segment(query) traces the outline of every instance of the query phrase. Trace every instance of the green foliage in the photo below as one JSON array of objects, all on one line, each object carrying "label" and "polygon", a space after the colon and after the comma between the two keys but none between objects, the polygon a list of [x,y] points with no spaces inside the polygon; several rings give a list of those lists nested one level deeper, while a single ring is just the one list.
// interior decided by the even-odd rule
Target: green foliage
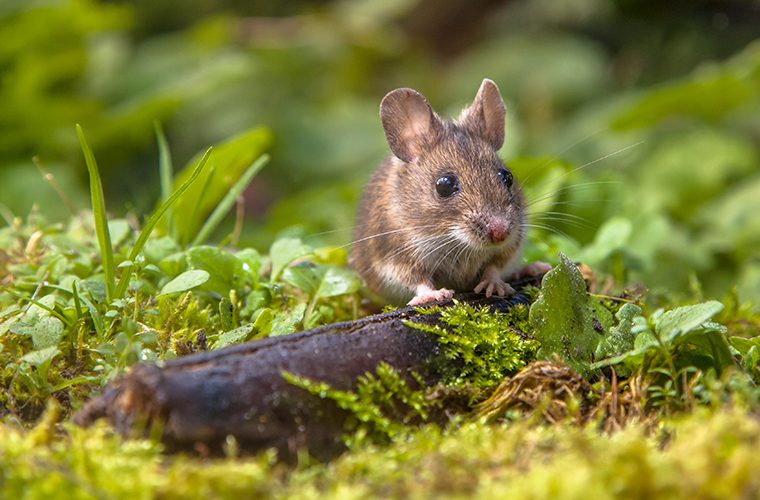
[{"label": "green foliage", "polygon": [[587,293],[579,270],[562,255],[561,263],[545,276],[541,292],[531,308],[530,317],[535,336],[541,345],[537,355],[548,359],[557,354],[570,366],[587,378],[599,375],[599,368],[613,367],[617,373],[626,376],[639,373],[648,381],[649,404],[667,411],[681,411],[694,405],[695,398],[704,398],[703,403],[716,398],[707,394],[710,377],[719,376],[727,371],[743,369],[739,376],[757,377],[758,350],[751,340],[735,336],[729,344],[727,328],[710,320],[725,307],[720,302],[712,301],[666,310],[661,308],[646,316],[641,308],[631,303],[623,304],[616,312],[617,325],[612,325],[610,313],[599,300]]},{"label": "green foliage", "polygon": [[695,117],[708,121],[716,122],[758,98],[758,86],[760,79],[756,71],[747,71],[747,68],[760,68],[760,46],[756,44],[726,63],[705,68],[688,78],[668,84],[641,97],[639,101],[618,115],[613,122],[614,127],[623,129],[647,127],[669,118],[681,116]]},{"label": "green foliage", "polygon": [[270,282],[279,279],[286,266],[296,260],[309,254],[311,249],[298,238],[282,238],[273,243],[270,249],[271,263],[272,268],[270,275]]},{"label": "green foliage", "polygon": [[268,155],[262,155],[248,167],[219,202],[214,210],[200,229],[193,240],[191,244],[196,245],[200,244],[207,240],[220,224],[229,211],[253,179],[253,178],[269,160]]},{"label": "green foliage", "polygon": [[[178,201],[175,212],[190,215],[186,217],[175,217],[173,221],[173,233],[181,243],[201,244],[210,235],[238,196],[269,159],[263,153],[269,148],[272,141],[271,131],[262,127],[246,131],[215,146],[212,155],[196,155],[176,177],[175,183],[177,192],[193,177],[198,168],[208,160],[209,168],[202,172],[197,183],[190,184],[186,195]],[[207,219],[205,218],[213,211],[215,212]]]},{"label": "green foliage", "polygon": [[89,0],[61,2],[39,2],[0,9],[0,36],[5,42],[0,50],[0,63],[4,68],[4,77],[0,87],[0,100],[6,103],[0,116],[0,149],[4,160],[40,153],[47,154],[64,150],[70,146],[69,152],[73,152],[77,139],[70,134],[63,139],[59,133],[61,129],[69,129],[77,117],[94,128],[105,119],[98,97],[90,92],[78,92],[88,79],[89,41],[96,37],[107,37],[111,33],[128,28],[132,20],[131,9],[124,6],[103,4]]},{"label": "green foliage", "polygon": [[642,311],[640,307],[631,303],[627,303],[622,305],[615,315],[617,320],[617,324],[609,329],[609,333],[598,343],[594,355],[594,359],[601,359],[608,358],[619,355],[632,349],[634,345],[636,334],[633,329],[635,318],[641,315]]},{"label": "green foliage", "polygon": [[632,323],[630,332],[635,336],[632,348],[621,354],[599,362],[595,366],[607,366],[621,363],[637,368],[648,355],[661,355],[669,363],[673,363],[672,354],[679,352],[688,357],[679,364],[707,369],[712,368],[719,373],[725,368],[734,364],[729,350],[726,338],[727,329],[721,325],[709,322],[712,317],[723,309],[723,305],[715,300],[705,303],[681,307],[667,311],[660,309],[656,311],[647,319],[640,315],[626,319]]},{"label": "green foliage", "polygon": [[734,364],[726,335],[727,327],[708,321],[723,309],[721,302],[713,301],[667,310],[659,309],[648,317],[644,316],[641,308],[628,302],[616,311],[617,324],[613,325],[611,314],[599,300],[586,292],[586,286],[578,268],[562,254],[559,263],[544,277],[541,293],[531,307],[530,318],[536,339],[540,342],[539,357],[549,358],[556,354],[582,375],[590,377],[596,369],[614,365],[626,375],[638,370],[663,373],[675,384],[684,371],[712,371],[719,374]]},{"label": "green foliage", "polygon": [[122,262],[120,266],[126,264],[126,270],[120,279],[115,292],[115,298],[121,298],[127,289],[135,261],[138,257],[151,234],[153,230],[167,210],[180,199],[202,172],[211,151],[207,150],[204,154],[201,160],[191,174],[166,201],[162,203],[146,222],[130,251],[127,261]]},{"label": "green foliage", "polygon": [[[0,231],[3,263],[9,271],[11,289],[3,289],[0,304],[4,309],[0,322],[0,360],[4,361],[0,379],[9,390],[1,401],[0,414],[16,413],[24,407],[30,417],[39,413],[46,398],[58,391],[66,391],[65,401],[78,401],[92,389],[91,382],[103,384],[137,361],[166,359],[209,347],[215,348],[259,336],[278,335],[335,320],[355,317],[359,282],[354,273],[343,268],[346,252],[312,248],[295,239],[278,239],[272,247],[287,250],[268,260],[251,248],[235,252],[216,246],[194,246],[183,251],[178,241],[166,236],[156,236],[153,230],[171,206],[182,201],[210,158],[208,151],[157,208],[139,232],[124,220],[108,220],[95,157],[78,129],[93,185],[93,216],[84,215],[74,218],[68,226],[47,223],[43,217],[35,216],[23,224],[20,220]],[[320,278],[316,288],[304,281],[281,279],[282,272],[294,259],[312,255],[301,262]],[[232,189],[238,194],[266,160],[261,159],[248,168]],[[288,259],[287,246],[300,249]],[[231,156],[236,150],[228,145],[224,155]],[[229,197],[219,202],[227,209]],[[271,276],[273,263],[277,265],[275,277]],[[270,276],[261,273],[266,264]]]},{"label": "green foliage", "polygon": [[201,269],[191,269],[193,270],[186,271],[177,276],[162,287],[161,294],[165,295],[187,291],[200,286],[206,283],[210,279],[210,275],[208,271]]},{"label": "green foliage", "polygon": [[587,377],[591,374],[589,366],[599,343],[604,337],[612,322],[611,314],[597,300],[586,293],[586,286],[578,268],[565,256],[560,254],[560,264],[556,266],[544,277],[541,293],[530,309],[530,323],[541,346],[538,352],[538,357],[547,358],[557,354],[575,370]]},{"label": "green foliage", "polygon": [[361,282],[355,272],[342,267],[324,265],[320,266],[295,266],[286,269],[282,276],[284,281],[300,289],[311,297],[307,307],[303,314],[303,326],[310,327],[319,323],[321,311],[314,311],[319,300],[332,297],[355,293],[359,291]]}]

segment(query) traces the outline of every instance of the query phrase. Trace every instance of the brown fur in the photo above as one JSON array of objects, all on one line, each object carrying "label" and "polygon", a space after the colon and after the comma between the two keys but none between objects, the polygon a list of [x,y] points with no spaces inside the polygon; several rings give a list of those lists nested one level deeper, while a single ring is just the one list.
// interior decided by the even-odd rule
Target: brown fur
[{"label": "brown fur", "polygon": [[[486,79],[472,106],[466,108],[457,121],[441,121],[420,94],[408,89],[400,89],[389,94],[383,102],[381,113],[389,144],[394,153],[379,165],[365,189],[359,207],[351,262],[373,291],[394,302],[409,300],[419,284],[429,283],[432,287],[468,291],[478,284],[485,267],[492,265],[504,270],[519,258],[524,229],[525,205],[523,194],[516,180],[508,191],[500,181],[496,171],[505,166],[496,152],[503,142],[504,108],[496,85]],[[434,187],[438,178],[452,173],[459,179],[460,191],[450,198],[441,198]],[[495,218],[509,225],[507,239],[499,244],[491,244],[486,223]],[[421,104],[429,109],[429,118]]]}]

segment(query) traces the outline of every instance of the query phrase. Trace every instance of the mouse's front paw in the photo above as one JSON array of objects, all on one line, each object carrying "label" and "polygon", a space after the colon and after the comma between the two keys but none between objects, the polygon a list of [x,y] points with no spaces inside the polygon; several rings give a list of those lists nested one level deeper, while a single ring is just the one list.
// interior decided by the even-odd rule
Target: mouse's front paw
[{"label": "mouse's front paw", "polygon": [[486,297],[490,297],[493,295],[503,297],[514,293],[515,291],[509,284],[498,278],[484,278],[474,289],[475,293],[485,292]]},{"label": "mouse's front paw", "polygon": [[454,294],[454,291],[449,289],[443,288],[437,290],[425,287],[425,289],[418,289],[416,295],[408,303],[409,306],[417,306],[432,302],[439,302],[448,300],[452,298]]}]

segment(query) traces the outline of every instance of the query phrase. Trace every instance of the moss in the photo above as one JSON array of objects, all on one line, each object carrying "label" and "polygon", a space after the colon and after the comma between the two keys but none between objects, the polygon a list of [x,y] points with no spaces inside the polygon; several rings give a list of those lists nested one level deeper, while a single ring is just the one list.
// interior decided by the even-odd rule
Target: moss
[{"label": "moss", "polygon": [[413,389],[409,382],[387,363],[380,362],[374,374],[369,373],[362,376],[357,380],[356,389],[352,391],[337,390],[325,383],[312,380],[289,373],[284,373],[283,377],[290,383],[303,389],[320,398],[333,400],[340,408],[350,413],[345,429],[351,433],[345,436],[348,444],[358,445],[368,439],[373,442],[387,442],[408,432],[408,425],[422,422],[427,420],[434,401],[426,397],[421,378],[415,373],[410,374],[418,389]]},{"label": "moss", "polygon": [[180,354],[187,354],[199,349],[198,342],[199,334],[202,333],[218,331],[220,327],[220,319],[218,315],[212,315],[211,306],[203,303],[189,292],[179,297],[174,296],[166,297],[159,297],[157,302],[158,308],[146,320],[147,325],[159,332],[159,339],[163,350],[170,350]]},{"label": "moss", "polygon": [[439,416],[434,407],[446,407],[445,413],[451,416],[459,412],[470,412],[473,403],[481,399],[507,376],[523,368],[536,355],[537,343],[518,330],[528,325],[528,308],[524,305],[519,305],[505,313],[495,312],[486,307],[477,308],[465,303],[455,302],[454,307],[424,309],[426,313],[437,315],[437,324],[408,322],[409,325],[435,335],[442,346],[442,355],[430,360],[434,373],[443,375],[440,382],[432,387],[427,386],[418,374],[411,373],[412,385],[391,366],[381,362],[374,374],[368,373],[358,379],[355,390],[349,391],[334,389],[327,384],[287,373],[282,374],[288,382],[308,391],[315,396],[332,400],[349,414],[346,439],[349,444],[369,442],[386,443],[410,432],[411,428],[430,420],[431,414]]},{"label": "moss", "polygon": [[441,324],[430,324],[415,322],[407,322],[408,325],[435,335],[442,346],[442,357],[433,361],[436,365],[436,371],[443,374],[443,383],[449,386],[461,387],[469,384],[479,391],[487,392],[501,382],[505,377],[518,371],[535,358],[539,345],[535,340],[529,337],[528,314],[527,306],[519,304],[505,312],[496,312],[487,307],[475,307],[469,304],[455,301],[455,306],[447,308],[431,308],[423,310],[430,314],[436,314]]},{"label": "moss", "polygon": [[247,458],[203,459],[184,456],[164,457],[158,444],[142,440],[121,440],[102,425],[86,430],[64,425],[62,436],[49,419],[41,425],[47,428],[40,439],[9,425],[0,423],[0,498],[230,498],[267,496],[282,498],[446,497],[505,498],[605,498],[612,497],[659,498],[750,498],[760,494],[760,454],[760,424],[754,416],[736,407],[715,412],[704,409],[665,424],[653,435],[644,426],[632,425],[613,435],[599,433],[595,428],[570,425],[539,426],[526,422],[487,426],[478,420],[445,430],[432,424],[398,438],[389,446],[363,446],[327,465],[304,460],[291,470],[273,463],[271,453]]}]

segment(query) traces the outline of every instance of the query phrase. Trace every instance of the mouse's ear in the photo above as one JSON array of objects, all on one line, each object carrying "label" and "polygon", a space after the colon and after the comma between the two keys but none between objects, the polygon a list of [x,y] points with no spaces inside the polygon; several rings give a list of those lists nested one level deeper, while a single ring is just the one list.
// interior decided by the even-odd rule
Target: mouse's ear
[{"label": "mouse's ear", "polygon": [[442,124],[431,108],[424,96],[412,89],[402,88],[388,93],[383,99],[380,106],[380,114],[382,123],[390,149],[398,158],[406,162],[411,162],[417,159],[424,151],[428,150],[438,142],[443,128]]},{"label": "mouse's ear", "polygon": [[506,109],[497,85],[491,79],[484,79],[472,104],[463,111],[459,118],[460,123],[479,135],[489,143],[496,150],[500,149],[504,141],[504,129]]}]

